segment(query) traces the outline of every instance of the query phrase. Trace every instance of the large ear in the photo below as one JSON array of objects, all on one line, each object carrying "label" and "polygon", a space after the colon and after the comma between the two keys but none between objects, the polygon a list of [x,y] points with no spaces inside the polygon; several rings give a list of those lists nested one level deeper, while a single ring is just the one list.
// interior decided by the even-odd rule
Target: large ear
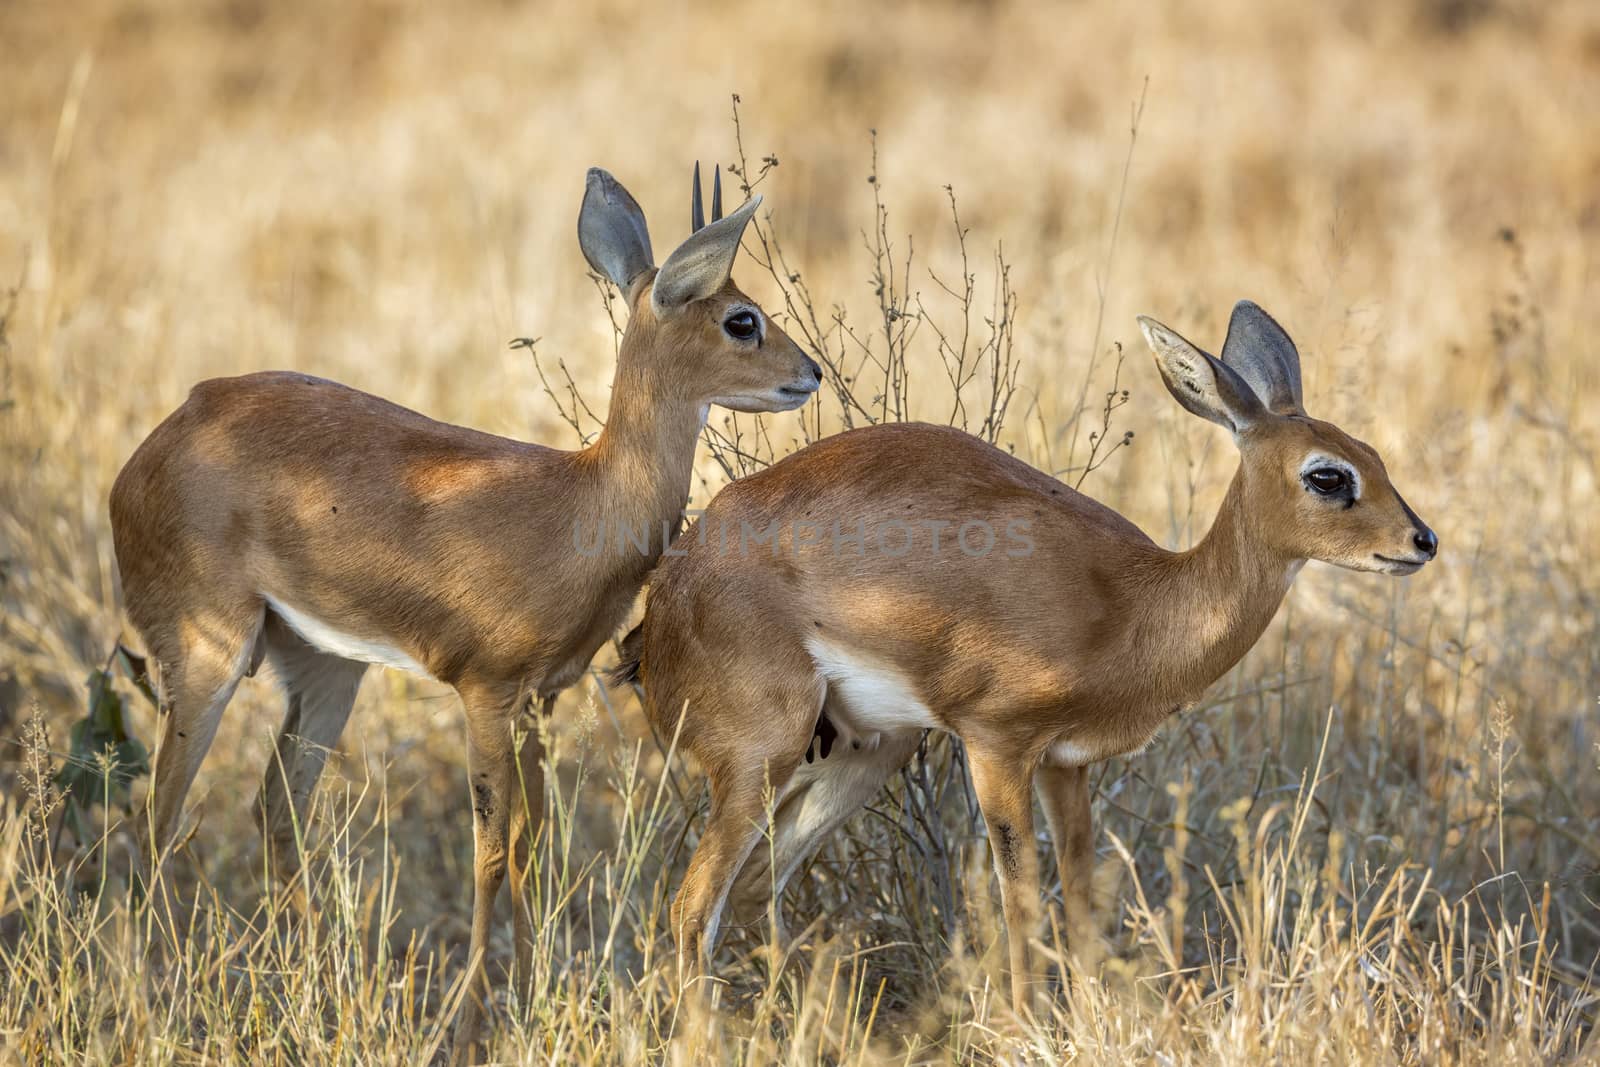
[{"label": "large ear", "polygon": [[590,266],[613,282],[625,293],[636,278],[654,265],[645,217],[637,202],[619,182],[602,168],[591,168],[588,172],[578,226],[580,246]]},{"label": "large ear", "polygon": [[670,255],[655,277],[651,302],[658,314],[678,309],[694,301],[706,298],[722,287],[728,279],[746,226],[763,199],[758,194],[724,219],[709,223],[694,233]]},{"label": "large ear", "polygon": [[1267,411],[1248,383],[1228,365],[1206,353],[1174,331],[1149,317],[1139,316],[1138,321],[1144,336],[1154,354],[1167,388],[1183,407],[1193,413],[1224,426],[1236,435],[1267,415]]},{"label": "large ear", "polygon": [[1221,352],[1221,360],[1240,374],[1270,411],[1280,414],[1303,414],[1302,387],[1298,352],[1287,334],[1273,318],[1252,301],[1242,301],[1235,305],[1230,321],[1227,337]]}]

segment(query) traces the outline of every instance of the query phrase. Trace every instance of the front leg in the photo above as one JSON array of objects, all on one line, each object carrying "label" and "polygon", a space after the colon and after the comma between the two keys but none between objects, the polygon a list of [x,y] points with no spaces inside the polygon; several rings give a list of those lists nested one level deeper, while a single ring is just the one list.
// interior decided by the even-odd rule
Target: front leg
[{"label": "front leg", "polygon": [[1068,947],[1082,965],[1087,963],[1094,943],[1090,900],[1094,852],[1087,768],[1055,766],[1045,763],[1038,768],[1036,786],[1053,841],[1062,889]]},{"label": "front leg", "polygon": [[524,694],[498,686],[474,687],[458,687],[466,713],[468,733],[468,769],[474,821],[474,893],[469,952],[468,990],[454,1043],[453,1060],[459,1064],[474,1061],[482,1013],[479,996],[490,994],[489,982],[483,981],[495,900],[505,876],[511,849],[511,828],[516,810],[525,804],[519,777],[518,754],[514,739],[515,720]]},{"label": "front leg", "polygon": [[998,876],[1009,947],[1013,1007],[1019,1016],[1027,1017],[1031,1009],[1032,972],[1029,961],[1029,945],[1038,925],[1040,897],[1038,856],[1034,841],[1031,784],[1033,772],[1032,761],[993,748],[981,747],[968,742],[968,755],[974,788],[988,829],[995,867]]},{"label": "front leg", "polygon": [[510,867],[515,955],[514,974],[519,996],[531,996],[532,958],[534,944],[533,921],[527,886],[533,855],[541,828],[544,802],[544,749],[541,731],[553,710],[557,696],[553,694],[537,699],[537,714],[523,723],[527,730],[517,757],[520,786],[514,797],[508,829],[510,845]]}]

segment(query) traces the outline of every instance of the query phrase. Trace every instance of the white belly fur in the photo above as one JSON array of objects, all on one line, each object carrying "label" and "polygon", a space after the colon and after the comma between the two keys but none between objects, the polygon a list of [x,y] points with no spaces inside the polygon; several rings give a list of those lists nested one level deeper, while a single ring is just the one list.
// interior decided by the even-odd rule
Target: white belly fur
[{"label": "white belly fur", "polygon": [[427,669],[406,653],[392,646],[379,642],[346,634],[311,616],[271,597],[265,596],[268,606],[302,639],[320,650],[346,659],[403,670],[422,677],[432,678]]},{"label": "white belly fur", "polygon": [[1139,755],[1150,745],[1159,729],[1159,724],[1141,741],[1132,745],[1102,743],[1099,748],[1092,747],[1094,737],[1085,738],[1089,745],[1073,740],[1057,740],[1046,749],[1044,760],[1051,765],[1061,767],[1081,767],[1119,756],[1130,757]]},{"label": "white belly fur", "polygon": [[1047,751],[1047,761],[1054,766],[1065,767],[1081,767],[1097,761],[1096,754],[1072,740],[1054,742]]},{"label": "white belly fur", "polygon": [[[922,703],[908,679],[894,668],[813,638],[806,644],[818,669],[827,680],[834,697],[833,707],[842,709],[847,721],[834,723],[843,732],[852,732],[865,740],[871,735],[909,729],[942,728],[928,707]],[[875,745],[875,737],[867,742]]]}]

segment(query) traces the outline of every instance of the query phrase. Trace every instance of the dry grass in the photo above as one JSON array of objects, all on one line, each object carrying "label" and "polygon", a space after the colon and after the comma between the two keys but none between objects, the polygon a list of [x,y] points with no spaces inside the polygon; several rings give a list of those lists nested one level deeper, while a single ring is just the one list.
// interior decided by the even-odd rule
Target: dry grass
[{"label": "dry grass", "polygon": [[[530,996],[500,1005],[497,1056],[568,1063],[1056,1061],[1494,1063],[1576,1058],[1595,1017],[1600,885],[1600,569],[1600,12],[1587,3],[1344,0],[1324,5],[904,4],[727,5],[700,18],[609,3],[574,6],[21,1],[0,13],[0,280],[11,281],[0,364],[0,1062],[395,1062],[437,1057],[457,1000],[470,892],[470,839],[459,709],[441,688],[374,672],[317,811],[310,922],[263,880],[249,802],[282,710],[266,679],[241,689],[193,794],[201,817],[190,847],[203,912],[176,949],[145,962],[155,931],[128,891],[124,834],[51,848],[22,739],[30,719],[61,750],[83,682],[122,631],[104,500],[117,466],[198,377],[294,366],[370,389],[439,417],[558,444],[574,440],[513,336],[534,335],[547,373],[562,358],[591,407],[604,410],[611,332],[572,236],[583,167],[607,164],[646,204],[659,248],[684,234],[688,163],[736,158],[727,99],[740,91],[750,160],[770,153],[771,233],[813,296],[829,350],[859,360],[831,308],[882,357],[890,350],[871,247],[881,231],[901,272],[887,306],[920,326],[905,344],[904,410],[941,421],[956,409],[934,326],[958,337],[961,269],[945,186],[956,190],[976,282],[973,351],[988,335],[996,244],[1003,243],[1017,310],[1007,321],[1021,374],[998,441],[1076,481],[1134,313],[1146,311],[1215,344],[1234,298],[1254,297],[1287,323],[1304,352],[1310,407],[1370,441],[1443,542],[1442,559],[1408,582],[1309,567],[1259,648],[1144,756],[1106,766],[1098,779],[1100,943],[1036,1026],[1006,1016],[984,846],[954,757],[943,742],[824,855],[787,901],[801,947],[780,974],[756,938],[734,939],[721,1012],[678,1011],[662,908],[697,830],[698,778],[664,760],[635,706],[588,680],[563,699],[552,726],[553,793],[538,885],[542,966]],[[1136,432],[1084,486],[1174,546],[1200,535],[1233,467],[1224,440],[1168,401],[1149,362],[1130,348],[1108,440]],[[844,418],[837,387],[808,413],[720,430],[780,454]],[[976,431],[992,396],[987,365],[966,385]],[[781,295],[749,260],[740,274],[772,306]],[[709,454],[697,503],[726,478]],[[154,738],[154,716],[134,699],[137,733]],[[1150,80],[1132,156],[1129,119]],[[853,374],[864,407],[883,390]]]}]

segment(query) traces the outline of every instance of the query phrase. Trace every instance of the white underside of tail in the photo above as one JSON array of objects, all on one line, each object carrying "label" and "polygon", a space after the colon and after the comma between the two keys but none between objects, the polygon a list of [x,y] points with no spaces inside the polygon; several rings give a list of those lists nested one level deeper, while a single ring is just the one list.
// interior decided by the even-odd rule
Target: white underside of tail
[{"label": "white underside of tail", "polygon": [[427,669],[402,650],[382,642],[347,634],[312,616],[270,596],[265,596],[268,605],[298,636],[321,651],[354,661],[399,669],[423,677],[432,678]]}]

